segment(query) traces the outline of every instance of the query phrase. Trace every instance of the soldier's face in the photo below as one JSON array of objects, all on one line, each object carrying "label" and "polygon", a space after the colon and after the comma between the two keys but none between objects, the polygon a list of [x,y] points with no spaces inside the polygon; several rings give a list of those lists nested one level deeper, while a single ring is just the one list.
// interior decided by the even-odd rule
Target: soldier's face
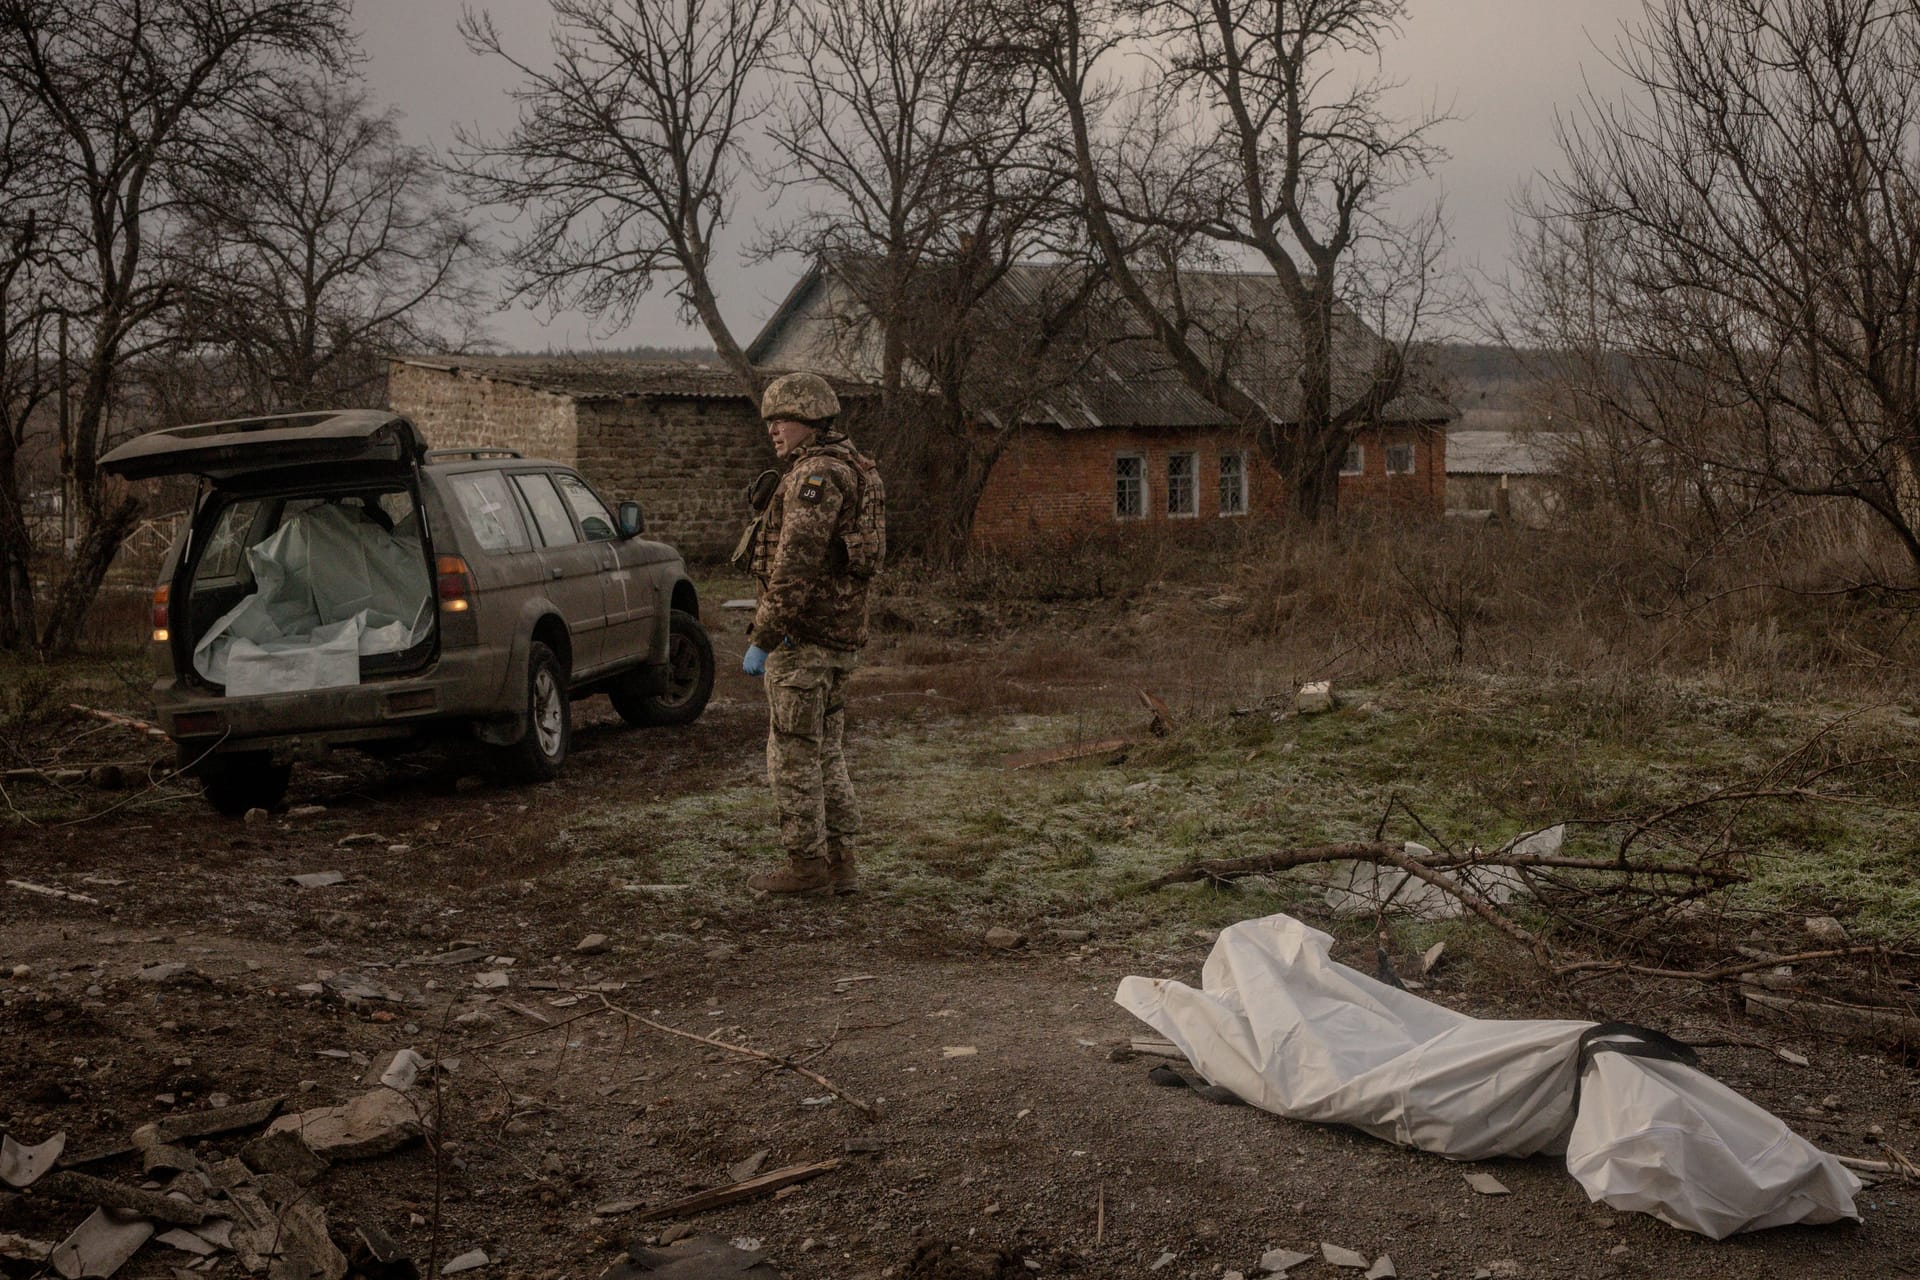
[{"label": "soldier's face", "polygon": [[767,426],[769,436],[777,456],[783,460],[812,441],[817,431],[812,425],[793,419],[777,418],[768,421]]}]

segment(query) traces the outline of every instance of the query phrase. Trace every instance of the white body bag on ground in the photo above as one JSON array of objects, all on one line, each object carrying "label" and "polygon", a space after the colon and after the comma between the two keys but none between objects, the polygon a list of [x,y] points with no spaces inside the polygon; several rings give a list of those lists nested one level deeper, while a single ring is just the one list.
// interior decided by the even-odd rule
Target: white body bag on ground
[{"label": "white body bag on ground", "polygon": [[1126,977],[1116,1001],[1172,1041],[1206,1079],[1256,1106],[1289,1118],[1350,1125],[1380,1138],[1460,1160],[1565,1152],[1568,1168],[1591,1198],[1718,1239],[1746,1229],[1854,1218],[1858,1178],[1754,1103],[1628,1030],[1576,1021],[1479,1020],[1451,1011],[1329,959],[1330,937],[1284,914],[1224,929],[1204,966],[1200,991],[1171,980]]},{"label": "white body bag on ground", "polygon": [[358,684],[360,656],[403,651],[426,637],[433,625],[432,586],[414,516],[389,529],[354,506],[328,503],[300,512],[246,553],[257,589],[215,622],[194,646],[195,670],[233,696],[297,691]]}]

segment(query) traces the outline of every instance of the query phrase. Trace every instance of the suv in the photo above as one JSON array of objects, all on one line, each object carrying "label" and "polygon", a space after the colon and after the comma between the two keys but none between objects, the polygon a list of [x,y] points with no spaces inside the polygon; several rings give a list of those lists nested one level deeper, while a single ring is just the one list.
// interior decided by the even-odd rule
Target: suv
[{"label": "suv", "polygon": [[714,681],[713,653],[682,558],[671,546],[645,539],[639,504],[623,501],[614,514],[575,471],[501,448],[428,450],[409,420],[387,411],[352,410],[217,422],[150,432],[115,448],[100,465],[128,480],[188,474],[200,479],[189,519],[167,554],[153,601],[156,717],[217,810],[230,814],[281,802],[295,761],[345,746],[381,752],[433,735],[469,733],[491,747],[509,777],[551,779],[569,751],[572,698],[606,692],[622,718],[639,725],[682,725],[702,714]]}]

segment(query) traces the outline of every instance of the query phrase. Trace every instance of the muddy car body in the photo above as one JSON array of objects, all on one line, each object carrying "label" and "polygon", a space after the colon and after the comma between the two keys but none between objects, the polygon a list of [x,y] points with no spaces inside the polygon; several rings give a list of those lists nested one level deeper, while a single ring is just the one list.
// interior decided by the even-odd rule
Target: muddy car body
[{"label": "muddy car body", "polygon": [[605,692],[630,723],[687,724],[702,712],[713,683],[712,653],[683,560],[671,546],[645,538],[638,504],[621,503],[616,515],[571,468],[498,449],[427,450],[407,419],[381,410],[287,415],[174,428],[130,440],[103,459],[103,468],[130,479],[183,475],[200,481],[189,517],[167,554],[153,601],[154,714],[216,806],[226,812],[279,802],[293,761],[343,746],[379,751],[446,734],[470,735],[491,746],[506,773],[528,779],[551,778],[565,757],[571,730],[570,699]]}]

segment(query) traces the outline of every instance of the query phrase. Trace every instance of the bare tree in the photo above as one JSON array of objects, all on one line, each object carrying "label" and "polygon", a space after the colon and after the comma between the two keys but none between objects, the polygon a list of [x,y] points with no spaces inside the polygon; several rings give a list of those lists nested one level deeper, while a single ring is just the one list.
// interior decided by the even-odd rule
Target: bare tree
[{"label": "bare tree", "polygon": [[0,649],[30,648],[34,640],[33,539],[27,520],[31,427],[54,388],[55,307],[49,294],[43,220],[55,197],[47,188],[46,137],[39,135],[16,95],[0,94]]},{"label": "bare tree", "polygon": [[[1398,226],[1386,215],[1387,197],[1442,158],[1431,136],[1445,117],[1436,111],[1400,121],[1384,105],[1391,85],[1378,74],[1347,76],[1346,68],[1377,62],[1405,16],[1405,0],[1030,0],[1003,13],[994,37],[1000,48],[1031,61],[1046,76],[1066,115],[1063,149],[1078,187],[1087,230],[1125,301],[1192,389],[1255,433],[1288,481],[1296,511],[1314,519],[1336,510],[1340,462],[1355,432],[1378,417],[1404,383],[1407,346],[1426,315],[1442,238],[1437,215]],[[1262,387],[1260,370],[1235,367],[1246,318],[1194,308],[1182,275],[1191,268],[1257,262],[1285,303],[1295,338],[1293,386]],[[1151,63],[1146,97],[1124,113],[1109,71],[1126,56]],[[1359,326],[1364,320],[1381,331],[1372,339]]]},{"label": "bare tree", "polygon": [[1561,131],[1566,164],[1535,203],[1528,285],[1535,294],[1571,293],[1541,319],[1539,340],[1576,342],[1616,357],[1630,375],[1613,383],[1592,379],[1592,403],[1716,486],[1743,486],[1752,505],[1777,497],[1845,500],[1879,520],[1920,567],[1920,508],[1913,481],[1920,461],[1920,203],[1914,146],[1920,139],[1920,9],[1908,0],[1657,0],[1623,41],[1618,60],[1630,83],[1624,101],[1591,101]]},{"label": "bare tree", "polygon": [[234,126],[233,109],[292,61],[342,64],[349,55],[347,0],[0,0],[0,91],[48,136],[47,173],[64,197],[41,225],[51,265],[60,277],[60,301],[75,326],[77,403],[67,457],[79,530],[39,634],[40,647],[57,653],[74,647],[93,597],[139,510],[137,499],[107,487],[96,464],[107,443],[109,408],[126,365],[175,339],[159,322],[185,294],[185,282],[167,270],[167,245],[177,227],[177,178],[206,156],[209,144]]},{"label": "bare tree", "polygon": [[474,272],[481,249],[471,220],[444,196],[431,155],[401,140],[395,111],[372,111],[364,92],[351,85],[302,78],[279,87],[253,105],[247,127],[230,138],[224,163],[195,176],[186,192],[198,286],[185,310],[186,356],[206,369],[199,385],[220,390],[249,410],[377,403],[381,396],[387,351],[469,345],[479,302]]},{"label": "bare tree", "polygon": [[1046,288],[1009,290],[1009,274],[1026,257],[1085,257],[1061,196],[1069,184],[1045,154],[1055,112],[1032,69],[991,56],[975,37],[983,16],[977,5],[922,0],[816,1],[796,9],[782,66],[783,94],[771,135],[782,160],[773,181],[808,201],[804,215],[768,238],[768,251],[797,251],[825,262],[850,305],[833,317],[832,356],[843,370],[879,383],[882,459],[891,463],[897,510],[915,512],[914,541],[939,558],[963,549],[989,473],[1036,397],[1054,383],[1072,316],[1090,295],[1092,276],[1084,270],[1044,274]]},{"label": "bare tree", "polygon": [[462,134],[455,162],[466,189],[478,199],[523,213],[528,223],[510,250],[518,296],[557,308],[576,307],[624,322],[662,274],[668,276],[685,315],[698,319],[743,386],[757,393],[760,381],[721,314],[710,276],[715,236],[727,222],[742,163],[742,133],[760,108],[753,95],[786,15],[788,0],[553,0],[555,55],[551,70],[538,69],[510,53],[487,15],[468,14],[461,29],[474,52],[504,60],[524,78],[516,91],[520,122],[503,137],[491,140]]}]

